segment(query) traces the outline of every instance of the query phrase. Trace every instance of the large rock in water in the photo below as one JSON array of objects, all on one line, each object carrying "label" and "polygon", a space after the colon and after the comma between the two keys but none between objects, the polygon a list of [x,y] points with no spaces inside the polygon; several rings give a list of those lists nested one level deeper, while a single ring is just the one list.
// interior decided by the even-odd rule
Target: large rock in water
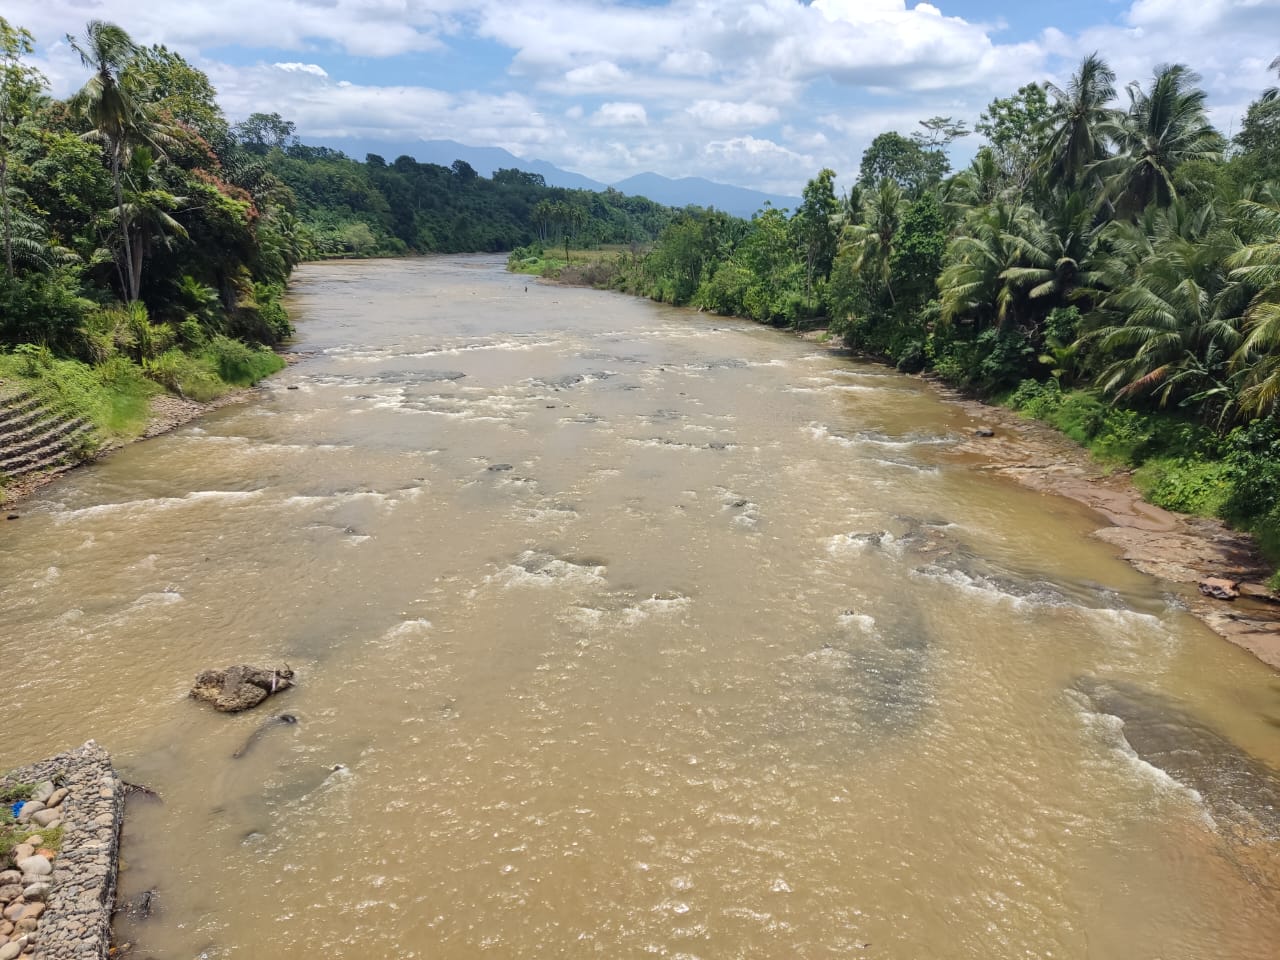
[{"label": "large rock in water", "polygon": [[217,710],[224,712],[237,712],[249,709],[259,704],[269,696],[289,688],[293,685],[293,671],[287,667],[283,669],[268,669],[246,665],[237,665],[220,670],[206,670],[198,675],[190,694],[193,698],[211,703]]}]

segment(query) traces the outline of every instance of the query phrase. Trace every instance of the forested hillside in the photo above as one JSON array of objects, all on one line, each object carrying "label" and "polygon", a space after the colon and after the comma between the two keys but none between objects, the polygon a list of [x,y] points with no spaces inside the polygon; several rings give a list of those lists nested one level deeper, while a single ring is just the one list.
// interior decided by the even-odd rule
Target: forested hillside
[{"label": "forested hillside", "polygon": [[50,96],[46,80],[29,62],[36,38],[0,17],[0,226],[4,263],[0,279],[0,375],[35,380],[53,401],[96,412],[97,425],[105,434],[137,432],[149,394],[163,388],[207,400],[234,384],[250,383],[282,365],[268,349],[292,330],[281,300],[291,269],[302,260],[336,256],[503,250],[535,242],[583,245],[651,243],[675,213],[643,198],[546,187],[539,175],[504,169],[485,179],[461,160],[450,167],[369,156],[364,163],[296,140],[293,125],[276,114],[258,113],[234,125],[223,115],[210,80],[175,51],[138,45],[117,25],[96,21],[68,40],[84,65],[84,86],[66,101]]}]

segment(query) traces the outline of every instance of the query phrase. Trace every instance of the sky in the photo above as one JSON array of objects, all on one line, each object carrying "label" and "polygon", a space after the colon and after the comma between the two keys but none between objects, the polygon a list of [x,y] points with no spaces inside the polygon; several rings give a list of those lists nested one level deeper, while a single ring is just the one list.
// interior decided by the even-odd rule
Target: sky
[{"label": "sky", "polygon": [[[230,120],[273,111],[294,122],[303,141],[319,145],[343,136],[403,144],[409,153],[415,140],[449,139],[476,146],[496,146],[610,183],[647,170],[672,177],[693,176],[794,196],[824,166],[852,178],[862,152],[876,134],[889,130],[910,133],[921,119],[942,115],[973,124],[990,101],[1032,81],[1065,82],[1082,57],[1097,50],[1115,68],[1120,85],[1147,80],[1158,63],[1185,62],[1201,75],[1215,124],[1227,135],[1237,130],[1248,103],[1277,79],[1267,66],[1280,52],[1280,0],[811,0],[629,0],[226,0],[141,4],[133,0],[5,0],[3,16],[36,35],[36,62],[60,97],[77,89],[88,75],[63,38],[96,18],[118,23],[140,43],[164,43],[210,75]],[[964,164],[981,142],[973,135],[953,146],[953,162]]]}]

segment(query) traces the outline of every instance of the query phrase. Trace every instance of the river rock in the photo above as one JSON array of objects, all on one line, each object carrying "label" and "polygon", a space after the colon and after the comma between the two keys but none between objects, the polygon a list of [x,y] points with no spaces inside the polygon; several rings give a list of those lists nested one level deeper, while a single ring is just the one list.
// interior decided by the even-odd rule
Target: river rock
[{"label": "river rock", "polygon": [[15,960],[23,951],[29,941],[29,937],[24,935],[0,947],[0,960]]},{"label": "river rock", "polygon": [[51,883],[41,881],[29,885],[21,891],[23,898],[29,901],[45,901],[51,891]]},{"label": "river rock", "polygon": [[1258,583],[1242,582],[1237,584],[1237,589],[1242,597],[1274,603],[1280,603],[1280,596],[1264,585]]},{"label": "river rock", "polygon": [[35,814],[45,808],[45,804],[41,801],[32,800],[24,804],[20,810],[17,819],[19,823],[26,823],[30,821]]},{"label": "river rock", "polygon": [[0,887],[3,887],[20,882],[21,875],[19,871],[11,869],[0,872]]},{"label": "river rock", "polygon": [[6,906],[3,912],[4,919],[11,922],[16,922],[22,915],[26,905],[24,901],[20,900],[16,900]]},{"label": "river rock", "polygon": [[7,903],[24,894],[23,886],[19,883],[11,883],[0,887],[0,902]]},{"label": "river rock", "polygon": [[1223,600],[1233,600],[1240,595],[1237,586],[1237,582],[1223,578],[1210,577],[1200,581],[1198,585],[1201,594],[1211,598]]},{"label": "river rock", "polygon": [[49,828],[53,825],[54,821],[60,821],[61,817],[61,810],[46,808],[35,812],[31,819],[38,825],[43,828]]},{"label": "river rock", "polygon": [[46,904],[43,902],[32,902],[25,905],[18,923],[28,919],[34,920],[38,920],[46,910]]},{"label": "river rock", "polygon": [[59,806],[70,792],[67,788],[60,788],[53,793],[45,802],[47,808],[54,808]]},{"label": "river rock", "polygon": [[51,781],[43,781],[33,790],[32,799],[42,802],[47,802],[48,798],[55,792],[55,784]]},{"label": "river rock", "polygon": [[978,437],[987,438],[994,437],[995,433],[993,429],[987,426],[980,426],[974,430],[974,436]]},{"label": "river rock", "polygon": [[293,684],[294,672],[288,667],[276,670],[246,665],[237,665],[221,670],[206,670],[198,675],[190,694],[193,698],[210,703],[220,712],[238,712],[252,708],[273,694],[290,688]]},{"label": "river rock", "polygon": [[16,864],[24,876],[49,876],[52,872],[52,866],[49,860],[42,856],[32,855],[21,860]]},{"label": "river rock", "polygon": [[15,864],[19,863],[23,860],[34,855],[36,847],[29,843],[22,843],[13,848],[12,855]]}]

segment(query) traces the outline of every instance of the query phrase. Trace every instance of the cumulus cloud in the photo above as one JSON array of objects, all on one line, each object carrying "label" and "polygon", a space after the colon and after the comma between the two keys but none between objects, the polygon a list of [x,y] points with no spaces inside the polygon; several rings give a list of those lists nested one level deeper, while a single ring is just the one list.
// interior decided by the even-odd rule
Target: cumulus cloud
[{"label": "cumulus cloud", "polygon": [[[305,139],[364,136],[409,142],[426,137],[499,145],[607,180],[650,169],[671,176],[695,175],[794,192],[823,164],[851,174],[870,139],[886,129],[911,132],[920,118],[941,114],[973,122],[988,102],[1032,80],[1064,81],[1083,55],[1099,50],[1124,81],[1149,78],[1154,64],[1180,59],[1202,74],[1216,123],[1230,131],[1250,100],[1270,81],[1280,0],[1128,0],[1085,19],[1014,37],[1000,25],[958,17],[952,0],[673,0],[643,5],[627,0],[303,0],[217,0],[186,6],[139,5],[131,0],[7,0],[5,17],[32,30],[42,44],[38,58],[60,96],[83,84],[86,72],[60,37],[80,31],[89,15],[121,23],[142,43],[164,42],[210,74],[232,120],[254,111],[276,111],[296,122]],[[972,138],[959,144],[958,163],[977,145]]]},{"label": "cumulus cloud", "polygon": [[719,100],[704,99],[697,101],[686,108],[686,112],[696,121],[704,127],[715,129],[734,129],[751,128],[775,122],[779,119],[780,114],[778,108],[754,103],[737,103]]},{"label": "cumulus cloud", "polygon": [[618,102],[606,102],[591,117],[590,123],[595,126],[623,127],[640,126],[645,126],[648,121],[647,114],[644,106],[638,103]]}]

